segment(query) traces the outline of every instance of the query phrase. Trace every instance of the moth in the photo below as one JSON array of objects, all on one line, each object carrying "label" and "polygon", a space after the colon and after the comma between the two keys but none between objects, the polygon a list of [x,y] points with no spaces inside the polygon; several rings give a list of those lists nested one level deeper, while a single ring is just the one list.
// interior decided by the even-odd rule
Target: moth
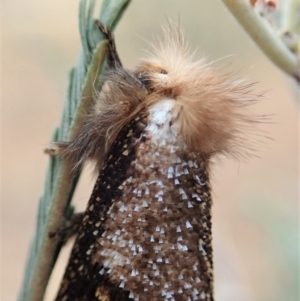
[{"label": "moth", "polygon": [[94,160],[98,177],[84,213],[56,301],[120,301],[124,300],[147,301],[174,300],[178,301],[197,300],[213,301],[213,270],[210,169],[211,159],[220,154],[235,155],[248,151],[244,146],[244,130],[251,130],[254,121],[247,111],[247,107],[257,99],[251,92],[251,85],[230,78],[217,72],[203,59],[198,59],[190,49],[178,25],[169,22],[164,29],[164,34],[153,46],[153,53],[141,61],[133,71],[123,68],[116,50],[114,39],[108,28],[98,21],[99,28],[109,41],[105,82],[96,100],[94,111],[88,116],[84,127],[78,130],[75,140],[59,143],[61,154],[70,158],[75,165],[88,160]]}]

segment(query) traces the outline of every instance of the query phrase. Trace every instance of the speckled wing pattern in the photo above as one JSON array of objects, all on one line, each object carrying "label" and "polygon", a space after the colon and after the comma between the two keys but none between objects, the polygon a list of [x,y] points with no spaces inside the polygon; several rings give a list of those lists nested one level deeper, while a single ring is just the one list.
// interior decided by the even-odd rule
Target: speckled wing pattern
[{"label": "speckled wing pattern", "polygon": [[62,284],[56,300],[75,300],[104,300],[108,301],[113,300],[128,300],[129,293],[117,288],[118,285],[111,283],[108,279],[107,275],[99,273],[103,266],[103,262],[95,262],[93,259],[95,251],[104,248],[98,243],[105,230],[105,223],[108,213],[115,204],[116,199],[119,199],[122,195],[122,184],[128,176],[128,170],[132,161],[135,159],[135,149],[139,140],[141,135],[141,131],[145,126],[140,122],[134,120],[130,124],[123,129],[118,138],[114,143],[99,176],[96,181],[92,194],[88,203],[88,207],[84,215],[82,224],[72,251],[69,263],[66,270]]},{"label": "speckled wing pattern", "polygon": [[[167,130],[147,113],[143,111],[122,129],[108,154],[96,183],[85,213],[56,301],[70,301],[163,300],[213,300],[212,291],[212,267],[211,222],[210,218],[211,200],[207,166],[207,159],[196,154],[182,151],[177,145],[178,141],[169,135],[172,123],[167,123]],[[165,131],[166,139],[161,139],[159,130]],[[159,112],[165,108],[156,108]]]}]

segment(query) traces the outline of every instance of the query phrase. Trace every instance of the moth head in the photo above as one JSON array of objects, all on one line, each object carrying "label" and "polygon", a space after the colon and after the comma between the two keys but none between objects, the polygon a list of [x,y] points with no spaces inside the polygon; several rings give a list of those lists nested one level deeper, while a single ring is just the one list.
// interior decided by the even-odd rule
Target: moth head
[{"label": "moth head", "polygon": [[180,132],[186,143],[190,149],[208,155],[216,153],[236,154],[248,152],[250,148],[249,144],[245,143],[244,132],[251,132],[257,120],[256,116],[251,116],[247,107],[259,97],[252,93],[252,85],[242,80],[235,80],[215,69],[203,58],[198,59],[196,53],[191,51],[178,25],[169,22],[165,28],[163,37],[155,42],[150,55],[141,61],[134,72],[149,92],[149,97],[145,99],[146,105],[152,107],[159,102],[163,102],[167,99],[173,101],[174,123],[180,128]]},{"label": "moth head", "polygon": [[135,73],[145,85],[149,91],[159,93],[159,94],[168,96],[179,93],[181,92],[176,90],[186,81],[183,76],[188,74],[189,70],[192,66],[190,64],[191,57],[189,47],[185,41],[184,37],[178,25],[169,23],[164,29],[164,34],[163,38],[156,41],[152,46],[152,53],[146,58],[142,60],[136,69]]}]

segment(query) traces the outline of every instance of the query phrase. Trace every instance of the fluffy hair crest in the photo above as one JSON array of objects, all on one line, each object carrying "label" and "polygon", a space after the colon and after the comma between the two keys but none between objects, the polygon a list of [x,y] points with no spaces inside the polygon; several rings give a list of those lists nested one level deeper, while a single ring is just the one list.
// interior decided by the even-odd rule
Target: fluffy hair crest
[{"label": "fluffy hair crest", "polygon": [[[79,129],[75,139],[69,142],[59,144],[63,154],[69,157],[74,164],[78,164],[88,159],[96,160],[97,164],[96,170],[100,168],[108,151],[122,128],[136,116],[140,111],[166,99],[174,100],[174,112],[179,112],[176,121],[186,145],[192,150],[207,156],[218,153],[223,153],[232,155],[252,153],[249,143],[245,143],[244,132],[252,133],[253,123],[260,121],[256,118],[250,115],[246,107],[259,97],[251,93],[251,84],[246,84],[242,81],[232,80],[226,75],[220,75],[207,64],[204,59],[196,59],[195,53],[191,52],[178,25],[170,23],[164,29],[164,37],[157,41],[153,47],[153,54],[141,62],[133,72],[128,71],[122,67],[120,63],[107,72],[104,85],[96,100],[95,109],[87,119],[84,127]],[[110,51],[116,51],[113,44]],[[112,56],[114,59],[118,57],[116,53]]]},{"label": "fluffy hair crest", "polygon": [[226,75],[219,74],[203,59],[196,59],[195,52],[191,52],[178,25],[169,23],[164,29],[164,36],[153,46],[153,54],[141,61],[135,72],[147,78],[147,85],[151,93],[145,101],[148,107],[164,98],[174,99],[178,108],[175,110],[181,112],[178,119],[182,134],[189,147],[201,153],[210,155],[216,153],[223,153],[233,155],[251,153],[251,146],[244,141],[245,131],[251,132],[253,123],[260,121],[257,117],[250,115],[246,107],[253,103],[259,96],[252,94],[251,88],[253,84],[246,83],[241,80],[232,80]]}]

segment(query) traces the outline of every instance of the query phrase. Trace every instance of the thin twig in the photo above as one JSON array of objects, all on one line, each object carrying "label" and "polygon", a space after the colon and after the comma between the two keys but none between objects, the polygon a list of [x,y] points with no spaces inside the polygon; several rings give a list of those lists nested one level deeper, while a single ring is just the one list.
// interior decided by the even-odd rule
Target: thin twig
[{"label": "thin twig", "polygon": [[297,57],[283,42],[276,33],[272,26],[257,13],[250,4],[250,1],[244,0],[222,0],[223,2],[228,8],[241,25],[262,50],[276,65],[288,74],[300,81],[300,66]]}]

